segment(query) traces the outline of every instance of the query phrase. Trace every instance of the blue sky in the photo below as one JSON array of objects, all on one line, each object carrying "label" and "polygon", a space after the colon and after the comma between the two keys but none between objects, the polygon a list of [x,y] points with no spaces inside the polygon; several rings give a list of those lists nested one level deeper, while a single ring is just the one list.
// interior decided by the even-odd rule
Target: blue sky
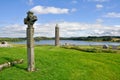
[{"label": "blue sky", "polygon": [[63,37],[69,37],[88,36],[119,36],[120,34],[120,0],[10,0],[12,1],[5,0],[1,0],[0,3],[0,8],[1,12],[0,17],[0,37],[25,37],[26,35],[26,25],[24,25],[23,20],[26,16],[26,12],[30,10],[30,11],[34,12],[35,16],[36,14],[38,18],[38,20],[34,26],[35,28],[35,35],[33,36],[41,36],[54,37],[54,28],[56,24],[58,24],[60,28],[60,36]]}]

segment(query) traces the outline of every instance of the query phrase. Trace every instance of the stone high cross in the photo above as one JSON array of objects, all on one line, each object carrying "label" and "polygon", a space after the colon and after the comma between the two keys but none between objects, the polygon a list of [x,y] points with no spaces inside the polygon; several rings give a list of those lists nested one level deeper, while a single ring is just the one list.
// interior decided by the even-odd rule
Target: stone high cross
[{"label": "stone high cross", "polygon": [[28,63],[28,71],[31,71],[29,72],[34,71],[35,71],[35,67],[34,54],[34,37],[33,39],[34,31],[33,24],[34,24],[36,20],[37,22],[37,17],[32,13],[34,12],[29,11],[27,12],[27,16],[28,17],[24,18],[24,24],[28,25],[27,32],[27,49]]}]

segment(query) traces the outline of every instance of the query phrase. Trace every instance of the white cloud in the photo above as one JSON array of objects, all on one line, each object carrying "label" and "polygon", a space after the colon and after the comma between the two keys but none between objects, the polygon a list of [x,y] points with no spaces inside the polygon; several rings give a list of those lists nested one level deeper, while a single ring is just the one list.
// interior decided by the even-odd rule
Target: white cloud
[{"label": "white cloud", "polygon": [[28,0],[28,4],[31,5],[33,5],[33,3],[34,5],[33,0]]},{"label": "white cloud", "polygon": [[96,7],[98,9],[100,9],[104,7],[103,5],[99,4],[97,4]]},{"label": "white cloud", "polygon": [[65,14],[69,13],[69,9],[63,8],[50,7],[40,6],[36,6],[34,7],[29,11],[31,11],[37,14]]},{"label": "white cloud", "polygon": [[112,12],[110,12],[106,14],[102,17],[114,18],[120,18],[120,13]]},{"label": "white cloud", "polygon": [[108,2],[110,0],[89,0],[87,1],[99,2]]},{"label": "white cloud", "polygon": [[[120,25],[110,26],[106,26],[99,24],[90,24],[75,22],[59,22],[58,25],[60,29],[60,36],[63,37],[71,37],[71,36],[75,37],[78,36],[76,37],[81,36],[119,36],[120,32]],[[10,25],[2,27],[0,27],[0,37],[26,37],[26,27],[28,26],[15,24],[14,25]],[[55,29],[55,27],[56,23],[47,23],[43,24],[36,24],[34,25],[35,31],[33,32],[35,32],[34,36],[41,36],[54,37]]]},{"label": "white cloud", "polygon": [[25,38],[26,31],[25,33],[26,26],[25,25],[13,24],[14,25],[9,25],[2,27],[0,27],[0,37],[23,37],[24,36]]},{"label": "white cloud", "polygon": [[76,12],[78,10],[76,8],[72,8],[71,11],[72,12]]},{"label": "white cloud", "polygon": [[75,0],[73,0],[72,3],[74,4],[79,3]]},{"label": "white cloud", "polygon": [[104,21],[101,19],[96,19],[96,23],[102,23]]},{"label": "white cloud", "polygon": [[120,27],[120,25],[113,25],[116,27]]}]

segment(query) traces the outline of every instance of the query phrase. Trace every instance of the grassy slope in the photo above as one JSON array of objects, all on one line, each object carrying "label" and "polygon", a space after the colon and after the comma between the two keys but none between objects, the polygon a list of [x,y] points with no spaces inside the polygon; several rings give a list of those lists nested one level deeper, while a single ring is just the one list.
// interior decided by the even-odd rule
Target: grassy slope
[{"label": "grassy slope", "polygon": [[52,46],[38,46],[35,48],[35,52],[36,68],[39,70],[35,72],[28,72],[25,70],[27,66],[26,55],[26,48],[23,46],[19,47],[9,48],[0,48],[0,63],[6,62],[9,61],[20,58],[22,58],[26,61],[22,64],[19,64],[14,66],[14,67],[7,68],[1,71],[0,72],[0,80],[120,80],[120,54],[102,53],[90,53],[74,50],[70,49],[66,49]]}]

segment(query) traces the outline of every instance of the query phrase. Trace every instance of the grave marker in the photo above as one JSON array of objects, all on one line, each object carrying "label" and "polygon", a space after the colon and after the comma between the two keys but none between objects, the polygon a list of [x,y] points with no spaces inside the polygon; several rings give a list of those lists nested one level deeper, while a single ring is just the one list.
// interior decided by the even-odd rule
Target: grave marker
[{"label": "grave marker", "polygon": [[34,16],[33,12],[29,11],[27,12],[27,16],[24,20],[24,24],[28,25],[27,30],[27,49],[28,63],[28,71],[35,71],[35,67],[34,54],[34,37],[33,39],[34,31],[33,25],[35,22],[36,20],[37,22],[37,18],[38,17]]}]

